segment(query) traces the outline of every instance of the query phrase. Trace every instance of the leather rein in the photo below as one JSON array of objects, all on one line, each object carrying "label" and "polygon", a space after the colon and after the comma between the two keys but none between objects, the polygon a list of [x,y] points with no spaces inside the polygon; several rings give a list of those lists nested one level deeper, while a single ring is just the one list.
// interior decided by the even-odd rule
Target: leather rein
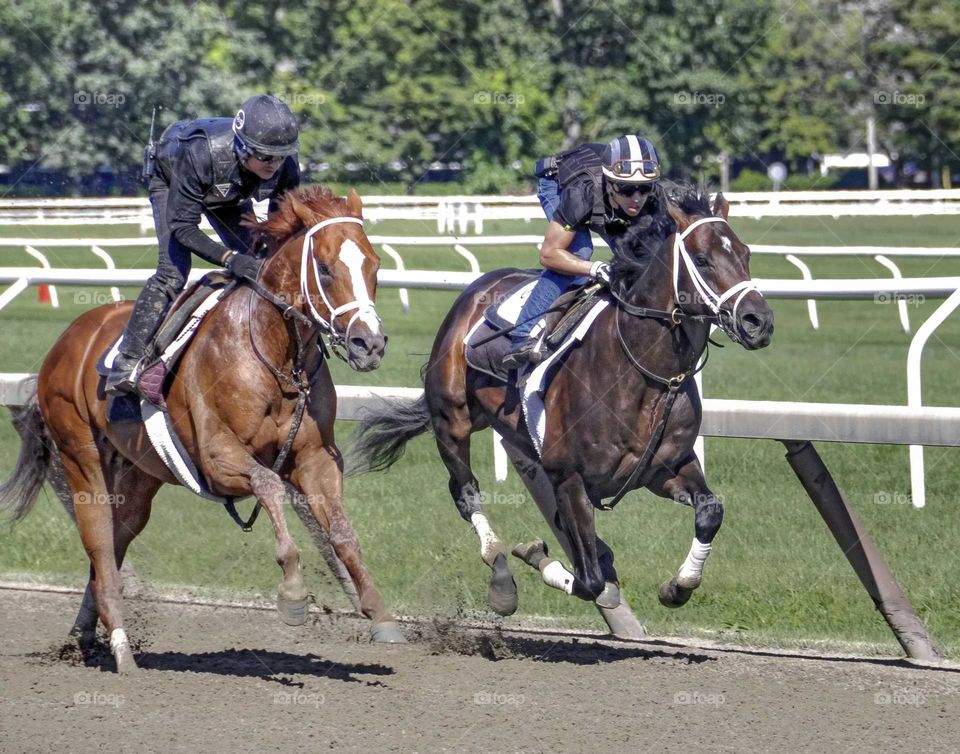
[{"label": "leather rein", "polygon": [[[715,324],[724,329],[720,314],[720,305],[736,294],[733,319],[735,320],[737,306],[746,294],[758,289],[751,280],[740,281],[722,294],[716,293],[700,274],[685,247],[684,240],[695,228],[706,223],[727,221],[720,217],[704,217],[693,222],[681,233],[675,234],[673,250],[673,279],[675,307],[671,312],[633,305],[623,299],[611,288],[610,292],[617,310],[614,315],[619,345],[633,367],[646,377],[666,388],[667,394],[656,410],[655,417],[659,415],[644,452],[624,484],[609,503],[598,503],[601,510],[612,510],[628,492],[638,487],[642,475],[648,470],[663,435],[676,398],[687,379],[703,370],[708,360],[709,337],[689,368],[671,377],[663,377],[644,367],[630,351],[622,332],[620,312],[636,317],[659,319],[670,323],[671,329],[691,321]],[[697,292],[712,311],[709,315],[689,314],[682,309],[682,299],[678,286],[680,262],[684,264]]]},{"label": "leather rein", "polygon": [[[280,313],[296,345],[290,375],[285,374],[271,363],[258,348],[252,329],[254,295],[249,296],[247,326],[249,340],[257,358],[273,375],[282,388],[285,383],[297,391],[297,400],[289,432],[271,468],[274,473],[279,473],[288,456],[300,428],[313,380],[318,372],[308,375],[305,364],[308,347],[314,340],[323,360],[329,359],[331,350],[340,358],[346,361],[341,349],[356,318],[366,310],[372,309],[374,305],[353,301],[339,307],[332,307],[323,288],[315,257],[310,253],[311,239],[316,232],[330,225],[347,222],[362,224],[363,220],[353,217],[337,217],[322,221],[308,230],[304,237],[301,261],[300,294],[307,302],[313,316],[309,318],[292,304],[263,287],[258,281],[247,278],[241,279],[255,294],[275,307]],[[306,274],[308,258],[312,259],[314,276],[320,296],[330,312],[329,321],[318,312],[310,299]],[[224,508],[245,533],[251,531],[261,509],[261,504],[258,499],[248,519],[244,521],[237,512],[234,498],[227,498]],[[332,325],[336,317],[353,309],[358,310],[341,336]],[[307,325],[307,334],[305,338],[301,335],[299,324]],[[330,349],[324,343],[321,334],[326,335],[330,343]]]}]

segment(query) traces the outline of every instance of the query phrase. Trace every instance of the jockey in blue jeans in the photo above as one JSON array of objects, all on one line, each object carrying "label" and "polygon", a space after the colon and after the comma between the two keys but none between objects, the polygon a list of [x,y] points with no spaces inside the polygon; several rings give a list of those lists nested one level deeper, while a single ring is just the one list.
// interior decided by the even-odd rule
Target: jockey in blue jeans
[{"label": "jockey in blue jeans", "polygon": [[538,198],[550,223],[540,250],[540,262],[545,268],[520,313],[517,326],[511,335],[513,345],[502,362],[509,369],[521,369],[526,363],[535,364],[542,359],[538,349],[539,333],[531,337],[532,330],[558,297],[573,286],[586,282],[587,277],[609,283],[609,264],[600,261],[590,262],[593,251],[591,230],[612,246],[612,239],[646,216],[645,207],[657,204],[647,201],[660,179],[660,161],[652,142],[640,136],[625,134],[606,145],[584,144],[571,150],[538,161],[536,172],[539,182]]}]

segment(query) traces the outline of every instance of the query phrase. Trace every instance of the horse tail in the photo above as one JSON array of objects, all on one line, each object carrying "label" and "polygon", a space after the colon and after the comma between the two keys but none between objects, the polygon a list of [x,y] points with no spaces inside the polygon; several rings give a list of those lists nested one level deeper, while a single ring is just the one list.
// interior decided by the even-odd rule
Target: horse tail
[{"label": "horse tail", "polygon": [[53,445],[39,408],[35,390],[25,407],[13,413],[13,424],[21,440],[19,456],[12,475],[0,485],[0,514],[7,518],[11,526],[23,519],[30,512],[47,477],[51,466],[53,455]]},{"label": "horse tail", "polygon": [[408,441],[432,428],[425,395],[417,399],[385,404],[382,413],[368,412],[361,420],[350,440],[344,456],[344,476],[349,477],[389,468],[403,455]]}]

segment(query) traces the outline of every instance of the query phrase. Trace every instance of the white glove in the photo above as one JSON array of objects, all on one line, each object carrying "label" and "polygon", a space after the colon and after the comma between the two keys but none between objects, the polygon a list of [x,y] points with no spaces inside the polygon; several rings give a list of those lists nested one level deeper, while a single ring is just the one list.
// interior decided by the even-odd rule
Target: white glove
[{"label": "white glove", "polygon": [[591,265],[590,272],[590,276],[594,279],[605,284],[609,285],[611,278],[611,269],[608,263],[600,261],[596,261]]}]

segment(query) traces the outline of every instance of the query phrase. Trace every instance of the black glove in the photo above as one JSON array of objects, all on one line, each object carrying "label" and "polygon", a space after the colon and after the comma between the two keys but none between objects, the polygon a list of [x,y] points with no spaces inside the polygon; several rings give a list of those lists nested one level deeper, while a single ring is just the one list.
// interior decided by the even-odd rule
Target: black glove
[{"label": "black glove", "polygon": [[248,255],[237,252],[233,252],[226,260],[224,265],[227,272],[239,279],[246,278],[255,282],[262,266],[262,262]]}]

